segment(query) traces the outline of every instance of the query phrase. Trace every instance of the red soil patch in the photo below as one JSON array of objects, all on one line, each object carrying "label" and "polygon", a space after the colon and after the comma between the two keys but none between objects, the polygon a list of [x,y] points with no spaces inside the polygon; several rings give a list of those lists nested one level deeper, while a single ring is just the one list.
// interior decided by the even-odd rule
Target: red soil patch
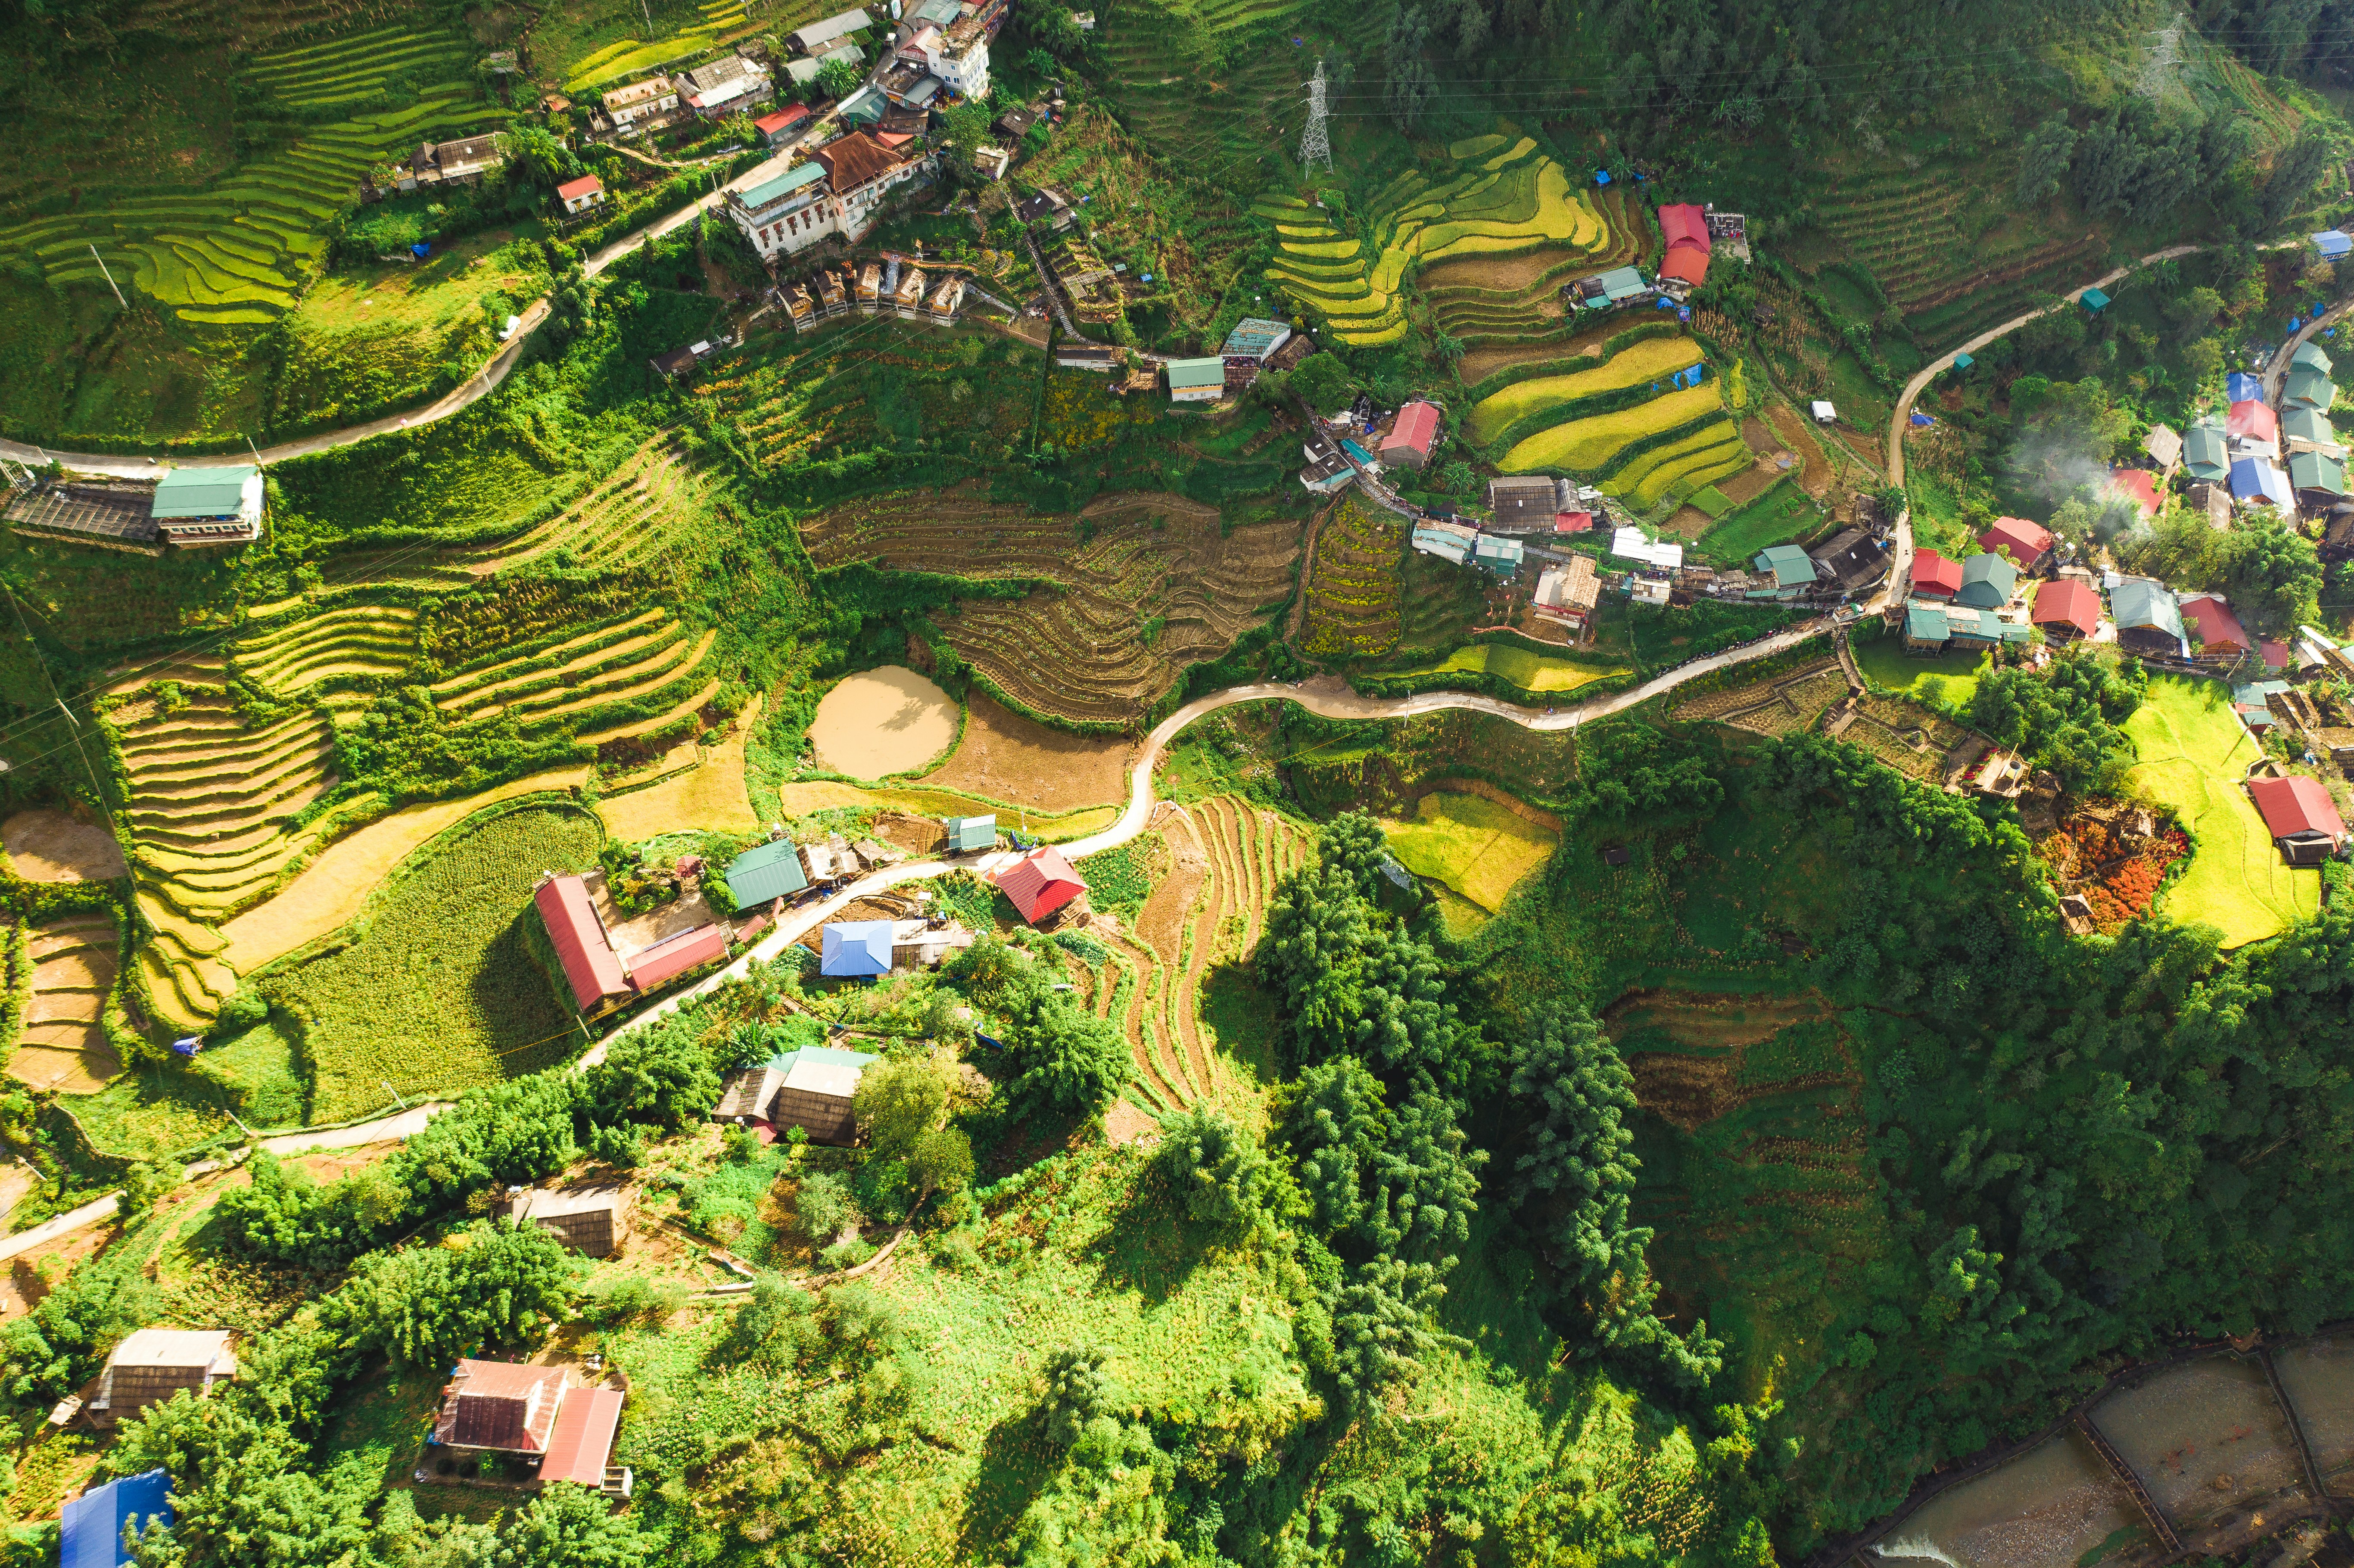
[{"label": "red soil patch", "polygon": [[1054,730],[1015,714],[977,692],[970,695],[962,739],[946,765],[920,782],[1053,811],[1126,801],[1134,744],[1114,737],[1073,735]]}]

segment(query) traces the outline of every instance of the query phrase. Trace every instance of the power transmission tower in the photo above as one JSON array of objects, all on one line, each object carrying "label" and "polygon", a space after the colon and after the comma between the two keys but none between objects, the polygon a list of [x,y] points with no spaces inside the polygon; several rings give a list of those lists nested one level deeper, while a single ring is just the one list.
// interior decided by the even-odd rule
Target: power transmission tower
[{"label": "power transmission tower", "polygon": [[1307,122],[1300,142],[1299,161],[1304,172],[1320,165],[1329,172],[1332,166],[1327,123],[1326,86],[1322,61],[1320,57],[1315,75],[1310,83]]}]

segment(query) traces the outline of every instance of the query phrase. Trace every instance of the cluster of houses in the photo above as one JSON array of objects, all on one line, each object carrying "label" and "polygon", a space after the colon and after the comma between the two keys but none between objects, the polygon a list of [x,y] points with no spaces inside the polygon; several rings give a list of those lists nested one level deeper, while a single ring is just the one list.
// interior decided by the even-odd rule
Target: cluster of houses
[{"label": "cluster of houses", "polygon": [[888,251],[880,260],[866,261],[854,272],[850,265],[821,269],[807,280],[780,287],[772,292],[796,334],[807,331],[826,321],[855,313],[872,315],[888,312],[904,318],[952,325],[962,311],[970,284],[962,273],[941,271],[928,273],[919,262]]},{"label": "cluster of houses", "polygon": [[765,261],[798,253],[831,238],[854,245],[873,228],[887,193],[934,166],[919,137],[905,133],[892,142],[861,128],[811,151],[804,159],[799,149],[790,150],[730,182],[725,189],[726,211]]},{"label": "cluster of houses", "polygon": [[1670,204],[1657,208],[1664,249],[1654,277],[1648,281],[1635,265],[1623,266],[1564,283],[1559,292],[1564,305],[1571,310],[1599,312],[1648,302],[1680,306],[1705,281],[1712,258],[1719,246],[1745,262],[1750,257],[1744,213],[1718,213],[1712,205]]},{"label": "cluster of houses", "polygon": [[264,476],[257,464],[172,468],[152,483],[127,480],[42,482],[27,468],[12,462],[1,466],[7,488],[0,491],[0,516],[18,534],[158,556],[167,547],[200,549],[249,544],[260,538],[265,497]]},{"label": "cluster of houses", "polygon": [[[2226,490],[2232,502],[2270,505],[2289,515],[2327,514],[2347,499],[2346,450],[2326,416],[2335,398],[2331,360],[2318,345],[2309,342],[2298,347],[2285,380],[2277,411],[2265,401],[2262,382],[2254,376],[2234,371],[2227,379],[2228,408],[2222,420],[2202,419],[2179,437],[2180,462],[2188,479],[2211,489],[2193,501],[2209,499],[2216,486]],[[2221,497],[2208,502],[2211,512]]]},{"label": "cluster of houses", "polygon": [[1444,406],[1419,397],[1388,414],[1373,408],[1369,398],[1361,398],[1357,406],[1315,421],[1301,450],[1308,464],[1299,477],[1304,487],[1317,494],[1332,494],[1360,477],[1377,478],[1384,469],[1419,471],[1427,467],[1444,431]]}]

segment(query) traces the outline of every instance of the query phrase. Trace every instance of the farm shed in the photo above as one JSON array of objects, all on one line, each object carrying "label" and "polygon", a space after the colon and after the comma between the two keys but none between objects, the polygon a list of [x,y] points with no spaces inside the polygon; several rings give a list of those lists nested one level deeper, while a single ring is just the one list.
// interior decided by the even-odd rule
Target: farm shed
[{"label": "farm shed", "polygon": [[1541,575],[1531,606],[1536,616],[1575,628],[1582,628],[1598,605],[1600,581],[1594,562],[1585,556],[1575,556],[1563,565],[1548,565]]},{"label": "farm shed", "polygon": [[1907,603],[1904,634],[1904,646],[1907,652],[1935,654],[1944,652],[1950,635],[1950,630],[1946,609],[1942,605],[1915,599]]},{"label": "farm shed", "polygon": [[2268,456],[2253,456],[2236,459],[2232,466],[2231,489],[2235,499],[2243,502],[2259,502],[2287,510],[2294,505],[2294,497],[2287,477],[2275,460]]},{"label": "farm shed", "polygon": [[1810,412],[1817,423],[1828,425],[1835,423],[1838,417],[1835,406],[1828,400],[1813,400],[1810,405]]},{"label": "farm shed", "polygon": [[2183,450],[2183,438],[2169,427],[2161,423],[2152,426],[2146,435],[2143,443],[2143,450],[2158,464],[2161,471],[2171,471],[2180,461]]},{"label": "farm shed", "polygon": [[596,175],[585,175],[580,178],[560,184],[557,188],[556,194],[567,215],[576,214],[601,204],[604,198],[604,186]]},{"label": "farm shed", "polygon": [[1400,409],[1390,433],[1383,439],[1378,454],[1384,465],[1421,470],[1427,462],[1440,429],[1440,412],[1435,406],[1418,399],[1407,403]]},{"label": "farm shed", "polygon": [[880,976],[891,972],[894,927],[892,920],[830,923],[823,927],[822,939],[821,973],[827,977],[850,978]]},{"label": "farm shed", "polygon": [[2112,302],[2105,291],[2096,287],[2084,289],[2079,297],[2082,304],[2090,313],[2097,314]]},{"label": "farm shed", "polygon": [[1337,450],[1328,450],[1320,453],[1313,447],[1302,445],[1309,465],[1299,475],[1300,482],[1314,494],[1331,494],[1345,487],[1356,478],[1356,470]]},{"label": "farm shed", "polygon": [[779,838],[748,850],[730,863],[724,876],[730,896],[738,909],[747,909],[779,898],[794,896],[810,887],[795,845],[790,839]]},{"label": "farm shed", "polygon": [[994,815],[956,817],[943,819],[943,827],[947,835],[946,853],[952,854],[993,849],[999,833]]},{"label": "farm shed", "polygon": [[1424,521],[1416,524],[1412,531],[1411,545],[1415,550],[1437,556],[1457,565],[1463,565],[1479,536],[1476,530],[1458,524],[1440,522]]},{"label": "farm shed", "polygon": [[1960,585],[1954,597],[1956,603],[1972,608],[1997,609],[2009,603],[2016,592],[2020,571],[2008,559],[1990,554],[1982,554],[1969,557],[1961,563]]},{"label": "farm shed", "polygon": [[833,46],[834,42],[854,33],[864,31],[873,26],[873,20],[864,8],[854,8],[803,26],[788,33],[785,37],[789,47],[802,53],[815,53]]},{"label": "farm shed", "polygon": [[2177,606],[2191,640],[2209,654],[2241,654],[2253,651],[2253,643],[2223,598],[2208,592],[2179,598]]},{"label": "farm shed", "polygon": [[995,875],[994,881],[1025,921],[1034,923],[1059,910],[1086,891],[1087,884],[1054,846],[1044,846],[1031,851]]},{"label": "farm shed", "polygon": [[398,182],[399,189],[408,190],[419,184],[475,184],[504,166],[504,159],[497,135],[488,134],[440,143],[420,143],[419,150],[408,161],[407,176]]},{"label": "farm shed", "polygon": [[681,347],[653,357],[649,362],[653,371],[666,378],[674,379],[692,371],[699,361],[690,347]]},{"label": "farm shed", "polygon": [[2310,492],[2327,498],[2344,497],[2347,493],[2345,466],[2342,459],[2321,452],[2306,451],[2294,453],[2288,460],[2288,472],[2292,487],[2298,492]]},{"label": "farm shed", "polygon": [[1262,364],[1279,350],[1293,335],[1292,329],[1283,322],[1260,318],[1244,318],[1231,330],[1220,351],[1221,356],[1227,358],[1243,357]]},{"label": "farm shed", "polygon": [[1564,503],[1562,484],[1553,479],[1539,477],[1513,477],[1490,480],[1487,497],[1493,527],[1500,531],[1529,532],[1550,529]]},{"label": "farm shed", "polygon": [[228,1331],[143,1328],[131,1334],[113,1349],[82,1412],[93,1426],[111,1427],[184,1389],[202,1397],[215,1383],[231,1380],[239,1371]]},{"label": "farm shed", "polygon": [[590,1257],[610,1257],[628,1234],[633,1193],[625,1184],[610,1183],[575,1185],[530,1191],[509,1199],[504,1215],[517,1226],[533,1224],[575,1251]]},{"label": "farm shed", "polygon": [[1961,566],[1959,561],[1946,556],[1934,549],[1916,550],[1912,566],[1912,593],[1918,598],[1951,599],[1961,588]]},{"label": "farm shed", "polygon": [[2025,518],[2000,516],[1978,540],[1981,550],[1990,555],[2006,555],[2022,570],[2031,574],[2051,557],[2054,537],[2043,526]]},{"label": "farm shed", "polygon": [[1687,289],[1700,286],[1705,281],[1711,254],[1711,238],[1704,211],[1698,205],[1683,204],[1659,207],[1658,213],[1666,251],[1658,270],[1660,280],[1681,283]]},{"label": "farm shed", "polygon": [[2226,433],[2221,425],[2211,419],[2203,419],[2191,426],[2183,438],[2182,461],[2187,472],[2193,479],[2213,482],[2228,480],[2230,464]]},{"label": "farm shed", "polygon": [[537,1478],[542,1487],[557,1481],[569,1481],[610,1495],[629,1496],[629,1471],[609,1472],[608,1465],[626,1395],[619,1389],[583,1386],[570,1392],[561,1405]]},{"label": "farm shed", "polygon": [[461,1359],[446,1385],[431,1438],[435,1443],[456,1449],[544,1455],[570,1382],[567,1369]]},{"label": "farm shed", "polygon": [[2163,585],[2147,579],[2126,577],[2110,589],[2111,616],[2117,628],[2119,647],[2130,653],[2168,658],[2187,657],[2189,652],[2182,619],[2174,594]]},{"label": "farm shed", "polygon": [[1223,359],[1215,356],[1173,360],[1166,361],[1165,367],[1172,402],[1215,401],[1225,394],[1225,368]]},{"label": "farm shed", "polygon": [[1889,570],[1889,556],[1885,546],[1877,536],[1863,529],[1851,527],[1840,532],[1830,540],[1808,552],[1821,576],[1836,582],[1842,593],[1854,593],[1876,581]]},{"label": "farm shed", "polygon": [[2328,376],[2319,371],[2305,367],[2294,367],[2286,376],[2283,395],[2283,408],[2303,407],[2327,412],[2335,401],[2335,387]]},{"label": "farm shed", "polygon": [[2041,583],[2037,592],[2031,619],[2033,625],[2044,630],[2048,640],[2058,643],[2093,636],[2097,630],[2100,616],[2099,598],[2090,586],[2073,577]]},{"label": "farm shed", "polygon": [[1640,529],[1631,526],[1622,526],[1614,531],[1611,555],[1664,570],[1680,570],[1683,563],[1683,546],[1680,544],[1654,543],[1648,539]]},{"label": "farm shed", "polygon": [[1524,559],[1524,546],[1519,539],[1482,534],[1475,542],[1472,552],[1474,564],[1499,576],[1509,578],[1516,575]]},{"label": "farm shed", "polygon": [[542,882],[535,894],[535,902],[578,1012],[591,1016],[634,994],[580,876],[568,874],[552,876]]},{"label": "farm shed", "polygon": [[694,969],[726,958],[727,927],[717,924],[709,924],[673,935],[630,955],[623,964],[634,987],[641,994],[649,994]]},{"label": "farm shed", "polygon": [[241,544],[257,538],[265,499],[261,470],[253,464],[202,468],[175,468],[164,474],[154,489],[150,515],[165,543],[187,546]]},{"label": "farm shed", "polygon": [[33,491],[0,493],[0,507],[11,530],[26,535],[58,537],[81,544],[154,556],[162,554],[161,528],[152,516],[153,489],[141,483],[48,483]]},{"label": "farm shed", "polygon": [[2260,400],[2252,398],[2231,403],[2227,411],[2226,429],[2231,438],[2243,442],[2276,443],[2278,433],[2277,418],[2273,409]]},{"label": "farm shed", "polygon": [[1108,374],[1119,366],[1121,362],[1121,350],[1087,344],[1064,342],[1056,345],[1055,361],[1058,366]]},{"label": "farm shed", "polygon": [[1771,577],[1776,592],[1790,594],[1811,588],[1818,578],[1817,562],[1802,548],[1794,545],[1779,545],[1763,550],[1753,559],[1752,569],[1761,577]]},{"label": "farm shed", "polygon": [[[843,43],[819,54],[792,58],[786,62],[785,70],[790,79],[803,87],[811,86],[828,64],[841,60],[854,66],[864,65],[866,57],[864,49],[854,44]],[[843,101],[843,110],[846,112],[852,105],[862,105],[868,95],[868,90],[863,89]],[[857,116],[849,116],[848,123],[869,122]]]},{"label": "farm shed", "polygon": [[133,1561],[121,1544],[127,1526],[143,1535],[153,1522],[175,1523],[176,1518],[169,1500],[171,1483],[167,1470],[162,1467],[88,1488],[80,1498],[66,1501],[60,1510],[59,1568],[111,1568]]},{"label": "farm shed", "polygon": [[1602,310],[1649,297],[1656,291],[1635,267],[1627,265],[1564,286],[1564,292],[1570,303],[1588,309]]},{"label": "farm shed", "polygon": [[853,1097],[864,1068],[878,1058],[875,1055],[825,1047],[805,1047],[774,1060],[769,1067],[778,1073],[778,1083],[768,1103],[766,1118],[780,1129],[801,1127],[812,1140],[843,1147],[856,1140]]},{"label": "farm shed", "polygon": [[2308,238],[2319,258],[2324,260],[2335,260],[2354,252],[2354,239],[2341,232],[2331,230],[2314,233]]},{"label": "farm shed", "polygon": [[2329,857],[2345,840],[2347,829],[2327,789],[2317,780],[2301,774],[2285,777],[2251,779],[2245,786],[2271,836],[2291,865],[2316,864]]}]

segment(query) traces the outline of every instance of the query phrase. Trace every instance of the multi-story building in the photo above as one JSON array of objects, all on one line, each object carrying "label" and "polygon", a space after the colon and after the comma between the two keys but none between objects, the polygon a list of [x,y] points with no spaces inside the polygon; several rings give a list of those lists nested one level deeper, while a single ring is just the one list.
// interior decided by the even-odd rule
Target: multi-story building
[{"label": "multi-story building", "polygon": [[681,112],[678,89],[667,75],[660,75],[607,92],[603,98],[603,107],[617,136],[630,139],[671,123]]}]

